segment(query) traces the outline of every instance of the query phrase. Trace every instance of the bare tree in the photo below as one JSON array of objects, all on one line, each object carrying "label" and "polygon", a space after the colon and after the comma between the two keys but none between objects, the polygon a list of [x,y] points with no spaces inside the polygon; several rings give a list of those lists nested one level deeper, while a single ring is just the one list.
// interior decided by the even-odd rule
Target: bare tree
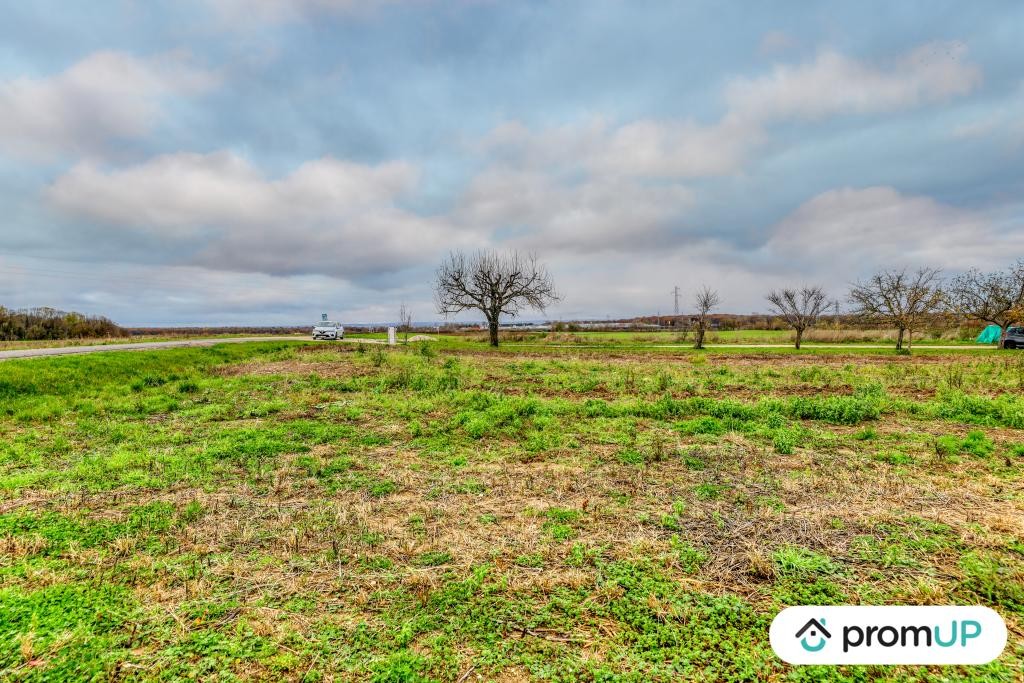
[{"label": "bare tree", "polygon": [[708,315],[712,311],[720,304],[720,298],[717,292],[704,285],[697,293],[695,297],[696,314],[695,349],[704,349],[704,339],[708,323]]},{"label": "bare tree", "polygon": [[399,312],[399,319],[400,329],[404,334],[404,341],[407,345],[409,339],[409,335],[412,329],[412,310],[402,301]]},{"label": "bare tree", "polygon": [[799,290],[792,289],[772,290],[765,298],[774,309],[796,333],[795,348],[800,350],[804,331],[817,324],[819,318],[830,303],[823,289],[819,286],[809,287],[805,286]]},{"label": "bare tree", "polygon": [[941,270],[922,267],[911,274],[905,269],[884,271],[873,275],[868,281],[855,283],[849,295],[849,301],[855,305],[854,315],[866,322],[890,325],[898,330],[896,349],[901,350],[906,336],[908,350],[912,345],[912,334],[930,317],[941,309],[944,296],[941,287]]},{"label": "bare tree", "polygon": [[970,270],[954,278],[949,287],[947,299],[951,309],[962,316],[986,323],[997,325],[1001,328],[1000,347],[1004,346],[1009,326],[1024,319],[1024,259],[1020,259],[1007,270],[983,273],[975,269]]},{"label": "bare tree", "polygon": [[498,332],[499,320],[502,315],[514,317],[523,310],[529,308],[544,311],[548,305],[559,299],[546,267],[539,263],[535,255],[516,252],[479,251],[469,256],[460,251],[450,253],[435,274],[435,298],[438,311],[446,315],[468,310],[478,310],[484,314],[489,328],[489,341],[492,346],[499,346]]}]

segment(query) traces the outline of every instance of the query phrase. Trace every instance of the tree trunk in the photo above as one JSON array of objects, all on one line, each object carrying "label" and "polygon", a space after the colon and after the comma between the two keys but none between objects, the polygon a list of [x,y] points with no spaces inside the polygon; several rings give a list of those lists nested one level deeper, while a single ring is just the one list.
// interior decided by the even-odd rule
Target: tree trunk
[{"label": "tree trunk", "polygon": [[489,342],[491,346],[495,347],[499,347],[498,328],[498,322],[495,318],[495,320],[488,320],[489,334]]},{"label": "tree trunk", "polygon": [[801,328],[797,328],[796,330],[795,349],[801,349],[802,337],[804,330]]},{"label": "tree trunk", "polygon": [[703,349],[704,338],[705,334],[705,329],[704,325],[699,325],[697,330],[697,334],[694,349]]},{"label": "tree trunk", "polygon": [[898,336],[896,346],[896,351],[902,350],[905,331],[904,328],[899,328],[898,332]]},{"label": "tree trunk", "polygon": [[1001,326],[1001,331],[999,343],[998,348],[1002,349],[1005,348],[1005,344],[1008,334],[1009,322],[1005,325]]},{"label": "tree trunk", "polygon": [[907,340],[907,348],[908,352],[912,350],[912,342],[913,330],[908,328],[906,340]]}]

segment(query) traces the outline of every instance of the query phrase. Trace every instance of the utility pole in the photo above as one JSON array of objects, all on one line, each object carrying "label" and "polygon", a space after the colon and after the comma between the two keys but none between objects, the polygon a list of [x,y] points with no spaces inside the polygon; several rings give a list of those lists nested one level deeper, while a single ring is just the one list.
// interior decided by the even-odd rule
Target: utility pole
[{"label": "utility pole", "polygon": [[678,286],[675,286],[673,290],[674,298],[674,314],[677,318],[680,313],[679,306],[679,302],[680,290]]}]

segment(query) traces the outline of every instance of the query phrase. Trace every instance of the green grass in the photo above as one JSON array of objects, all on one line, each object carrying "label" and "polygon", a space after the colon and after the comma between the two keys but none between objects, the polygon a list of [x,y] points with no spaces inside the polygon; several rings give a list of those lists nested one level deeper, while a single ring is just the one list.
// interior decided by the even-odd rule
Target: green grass
[{"label": "green grass", "polygon": [[766,631],[778,609],[795,604],[984,604],[1016,623],[1024,616],[1024,561],[1016,521],[1024,516],[1024,404],[1017,358],[1004,354],[898,358],[886,350],[806,353],[627,349],[648,342],[623,334],[614,350],[512,346],[494,351],[470,337],[393,348],[283,342],[3,362],[0,370],[0,680],[283,680],[430,681],[483,680],[624,681],[1014,681],[1024,663],[1024,644],[1013,628],[1007,650],[994,664],[978,668],[792,668],[773,656]]}]

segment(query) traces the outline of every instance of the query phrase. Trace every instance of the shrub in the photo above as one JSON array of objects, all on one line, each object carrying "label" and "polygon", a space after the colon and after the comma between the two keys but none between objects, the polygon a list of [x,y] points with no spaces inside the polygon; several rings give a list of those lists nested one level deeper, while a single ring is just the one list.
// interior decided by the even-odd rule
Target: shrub
[{"label": "shrub", "polygon": [[993,453],[995,449],[994,443],[981,430],[975,430],[968,433],[967,437],[963,441],[961,445],[961,450],[979,457],[987,457]]},{"label": "shrub", "polygon": [[784,455],[788,455],[793,453],[800,440],[800,434],[798,430],[794,429],[777,429],[773,437],[773,445],[776,452]]}]

